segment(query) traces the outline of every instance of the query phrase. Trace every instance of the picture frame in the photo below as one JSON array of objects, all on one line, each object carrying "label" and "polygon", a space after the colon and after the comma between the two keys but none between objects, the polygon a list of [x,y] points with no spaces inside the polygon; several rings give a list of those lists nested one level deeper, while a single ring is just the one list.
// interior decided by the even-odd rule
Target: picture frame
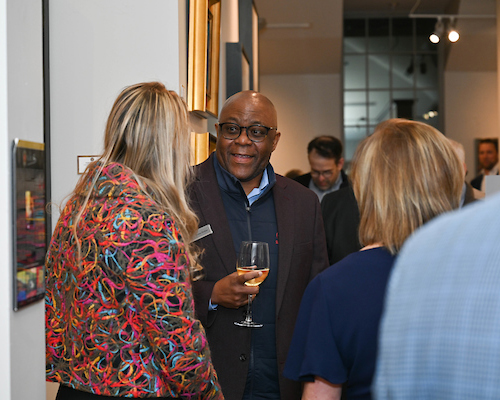
[{"label": "picture frame", "polygon": [[188,104],[189,110],[206,117],[207,115],[218,116],[219,76],[220,54],[220,33],[221,11],[221,0],[190,0],[189,9],[188,64]]},{"label": "picture frame", "polygon": [[15,312],[32,303],[43,299],[45,294],[45,256],[47,248],[46,233],[46,206],[45,147],[43,143],[32,142],[18,139],[14,139],[12,149],[12,206],[13,212],[12,216],[13,238],[13,308]]},{"label": "picture frame", "polygon": [[484,137],[482,138],[475,138],[474,141],[474,158],[475,170],[476,174],[475,175],[479,174],[482,168],[482,167],[479,161],[479,146],[481,142],[481,141],[486,139],[491,141],[496,142],[497,147],[497,149],[499,144],[498,141],[499,141],[497,137]]}]

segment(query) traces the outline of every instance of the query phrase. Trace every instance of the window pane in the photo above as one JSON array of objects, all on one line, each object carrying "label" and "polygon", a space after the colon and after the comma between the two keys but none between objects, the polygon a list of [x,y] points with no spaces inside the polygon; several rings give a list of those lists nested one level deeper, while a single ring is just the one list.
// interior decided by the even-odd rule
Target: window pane
[{"label": "window pane", "polygon": [[415,119],[429,124],[435,127],[439,127],[439,112],[438,108],[439,100],[438,92],[435,90],[423,90],[417,91],[416,98],[417,96],[416,109],[416,115]]},{"label": "window pane", "polygon": [[367,108],[366,91],[345,91],[344,94],[344,125],[359,125],[360,123],[364,124],[366,120],[367,116]]},{"label": "window pane", "polygon": [[344,58],[344,89],[361,89],[366,87],[366,56],[350,55],[346,55]]},{"label": "window pane", "polygon": [[389,87],[389,79],[390,63],[388,55],[369,55],[368,58],[369,84],[369,88],[384,88],[384,89]]},{"label": "window pane", "polygon": [[393,27],[392,34],[392,47],[393,51],[398,52],[413,52],[413,24],[411,19],[407,18],[398,18],[392,20]]},{"label": "window pane", "polygon": [[416,68],[417,76],[417,88],[434,88],[438,87],[438,59],[437,54],[426,54],[424,55],[417,56],[418,62],[418,68]]},{"label": "window pane", "polygon": [[345,19],[344,22],[344,53],[364,53],[366,50],[366,19]]},{"label": "window pane", "polygon": [[393,56],[392,61],[392,84],[393,88],[408,88],[413,87],[414,81],[414,75],[415,69],[413,56],[410,55],[406,56],[400,55],[396,56]]},{"label": "window pane", "polygon": [[351,160],[358,145],[368,134],[368,130],[366,125],[360,125],[358,126],[346,126],[344,132],[344,140],[345,144],[344,149],[344,158],[347,160]]},{"label": "window pane", "polygon": [[368,110],[369,120],[369,124],[376,125],[382,121],[390,118],[391,114],[391,110],[390,93],[388,89],[383,91],[369,91],[369,105]]},{"label": "window pane", "polygon": [[429,39],[430,34],[434,31],[437,20],[435,19],[423,19],[416,19],[416,47],[417,51],[426,51],[437,52],[438,48],[437,45],[430,42]]},{"label": "window pane", "polygon": [[386,52],[390,50],[389,22],[389,19],[370,19],[368,22],[368,52]]}]

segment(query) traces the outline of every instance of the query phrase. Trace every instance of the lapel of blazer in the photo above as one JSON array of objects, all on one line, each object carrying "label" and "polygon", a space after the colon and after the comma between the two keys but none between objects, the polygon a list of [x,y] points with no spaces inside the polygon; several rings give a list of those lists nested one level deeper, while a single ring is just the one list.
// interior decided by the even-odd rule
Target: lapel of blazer
[{"label": "lapel of blazer", "polygon": [[278,314],[283,300],[284,294],[292,263],[293,242],[294,232],[294,224],[293,213],[299,210],[293,210],[293,205],[288,193],[286,181],[281,176],[276,176],[277,180],[273,189],[276,217],[278,229],[278,242],[279,250],[278,273],[276,299],[276,313]]},{"label": "lapel of blazer", "polygon": [[228,274],[235,272],[236,255],[230,230],[223,204],[212,160],[213,154],[209,159],[197,167],[196,181],[194,183],[195,188],[194,192],[199,205],[199,213],[203,216],[204,224],[210,224],[213,234],[210,235],[222,263]]}]

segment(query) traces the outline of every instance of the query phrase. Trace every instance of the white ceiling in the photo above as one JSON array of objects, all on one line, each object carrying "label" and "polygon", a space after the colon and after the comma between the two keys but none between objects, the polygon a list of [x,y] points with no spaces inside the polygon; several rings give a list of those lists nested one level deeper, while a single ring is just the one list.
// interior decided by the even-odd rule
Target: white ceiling
[{"label": "white ceiling", "polygon": [[[457,13],[478,14],[496,14],[496,0],[490,0],[306,0],[254,0],[257,8],[262,28],[259,37],[260,74],[295,74],[340,73],[342,65],[342,17],[404,17],[410,14],[453,14]],[[488,69],[496,69],[496,23],[494,19],[483,19],[479,20],[464,19],[456,21],[462,32],[462,38],[455,46],[455,64],[466,70]],[[309,24],[309,28],[284,28],[281,24],[305,24]],[[477,52],[482,52],[486,60],[479,65],[475,61],[482,56]],[[460,54],[467,54],[472,49],[475,57],[465,56],[461,59]],[[481,39],[481,47],[476,41]]]}]

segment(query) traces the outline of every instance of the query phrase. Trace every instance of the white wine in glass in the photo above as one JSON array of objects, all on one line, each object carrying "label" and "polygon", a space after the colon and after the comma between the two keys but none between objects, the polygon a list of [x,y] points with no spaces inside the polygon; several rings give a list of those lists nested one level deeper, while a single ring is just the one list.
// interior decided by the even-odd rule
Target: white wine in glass
[{"label": "white wine in glass", "polygon": [[[269,259],[269,250],[267,242],[248,241],[244,241],[241,245],[237,263],[237,268],[238,276],[253,271],[261,271],[262,275],[244,282],[246,286],[258,286],[266,279],[269,273],[269,268],[270,264]],[[249,294],[245,319],[239,322],[234,322],[235,325],[243,327],[258,328],[262,327],[264,325],[253,322],[251,309],[252,301],[252,296]]]}]

